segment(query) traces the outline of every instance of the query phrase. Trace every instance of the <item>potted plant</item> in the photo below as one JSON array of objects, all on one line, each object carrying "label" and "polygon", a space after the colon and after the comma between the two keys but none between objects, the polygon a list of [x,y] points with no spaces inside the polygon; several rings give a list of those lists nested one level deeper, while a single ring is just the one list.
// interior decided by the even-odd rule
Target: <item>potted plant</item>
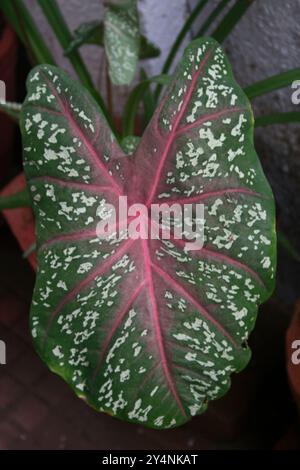
[{"label": "potted plant", "polygon": [[[119,5],[107,1],[103,23],[84,25],[72,36],[56,3],[44,0],[39,3],[78,75],[79,83],[54,66],[55,61],[22,2],[18,0],[19,16],[6,1],[2,7],[25,43],[23,28],[31,54],[40,65],[32,70],[27,81],[28,96],[20,107],[6,103],[1,107],[20,121],[23,136],[26,179],[20,191],[10,197],[7,189],[0,203],[4,209],[33,206],[37,225],[38,273],[31,314],[31,329],[37,350],[50,369],[63,377],[77,394],[95,408],[128,420],[160,429],[177,426],[206,409],[208,400],[223,396],[230,384],[229,374],[240,370],[249,362],[250,354],[247,339],[254,326],[258,304],[269,298],[274,286],[276,250],[273,196],[259,163],[253,144],[253,117],[249,100],[290,84],[299,74],[298,68],[253,84],[242,90],[235,81],[227,58],[219,46],[251,4],[247,1],[237,1],[221,20],[210,38],[198,38],[189,45],[174,74],[168,74],[181,43],[207,2],[199,2],[183,26],[158,77],[145,77],[130,93],[125,107],[121,133],[116,131],[111,103],[114,86],[129,83],[134,76],[142,44],[153,49],[139,33],[137,1],[128,0]],[[101,241],[95,223],[95,205],[99,205],[97,214],[105,214],[104,203],[117,208],[117,198],[127,195],[131,204],[140,203],[148,211],[153,203],[195,204],[200,201],[213,200],[206,208],[208,215],[208,234],[201,246],[187,247],[186,228],[181,230],[181,238],[158,244],[146,241],[148,213],[133,216],[137,226],[146,230],[141,237],[100,242],[97,250],[92,244]],[[105,48],[108,65],[107,104],[95,88],[77,50],[82,43],[96,43]],[[256,126],[300,120],[298,112],[256,118]],[[201,37],[218,17],[227,2],[221,2],[201,28]],[[143,135],[134,135],[134,125],[143,103]],[[111,234],[126,221],[122,217],[113,226]],[[193,225],[197,220],[193,211],[190,216]],[[21,16],[24,28],[17,26]],[[161,227],[159,241],[165,238]],[[162,87],[167,86],[165,93],[161,98]]]}]

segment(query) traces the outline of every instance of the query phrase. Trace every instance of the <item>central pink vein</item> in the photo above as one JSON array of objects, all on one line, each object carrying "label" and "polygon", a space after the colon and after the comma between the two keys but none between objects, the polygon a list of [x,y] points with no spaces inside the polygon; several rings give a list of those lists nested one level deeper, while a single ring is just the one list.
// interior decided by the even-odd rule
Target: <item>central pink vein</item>
[{"label": "central pink vein", "polygon": [[159,318],[159,313],[156,300],[154,289],[151,266],[151,259],[148,246],[147,240],[141,240],[142,244],[144,260],[145,277],[149,290],[149,295],[151,306],[151,310],[154,329],[157,340],[163,370],[170,390],[183,416],[187,416],[185,410],[178,394],[169,369],[164,345],[164,341],[161,329]]},{"label": "central pink vein", "polygon": [[183,100],[181,108],[174,122],[161,158],[149,196],[146,204],[148,208],[153,200],[157,187],[159,183],[162,171],[169,153],[170,148],[176,135],[177,130],[182,118],[183,117],[189,103],[199,77],[213,50],[209,50],[211,51],[207,52],[197,71],[194,75],[188,90]]}]

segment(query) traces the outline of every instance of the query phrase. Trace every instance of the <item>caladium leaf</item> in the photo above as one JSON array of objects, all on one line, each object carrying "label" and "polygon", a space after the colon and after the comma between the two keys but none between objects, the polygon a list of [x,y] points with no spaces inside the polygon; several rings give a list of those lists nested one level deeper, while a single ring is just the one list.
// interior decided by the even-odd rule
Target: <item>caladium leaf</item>
[{"label": "caladium leaf", "polygon": [[[271,190],[265,178],[253,145],[253,119],[249,101],[234,80],[230,66],[220,46],[212,39],[200,39],[189,45],[160,104],[134,153],[126,156],[118,145],[96,104],[87,92],[60,70],[49,66],[40,66],[31,73],[28,80],[28,94],[22,111],[21,124],[24,142],[24,164],[36,215],[39,265],[31,312],[31,329],[37,351],[50,368],[65,379],[77,394],[95,408],[124,419],[160,429],[178,426],[206,409],[208,401],[222,396],[230,387],[230,374],[244,368],[250,357],[247,339],[255,323],[258,305],[269,297],[274,287],[275,253],[274,203]],[[103,213],[104,201],[117,207],[120,195],[128,195],[128,203],[143,203],[149,208],[154,203],[203,203],[205,207],[204,248],[187,252],[184,239],[133,239],[126,236],[126,219],[118,222],[123,238],[108,237],[102,240],[96,236],[96,226]]]},{"label": "caladium leaf", "polygon": [[103,22],[100,22],[96,20],[86,23],[82,23],[79,27],[75,29],[72,40],[65,51],[65,55],[69,54],[80,47],[85,44],[91,44],[103,46],[104,44],[104,26]]},{"label": "caladium leaf", "polygon": [[[91,44],[95,45],[104,46],[104,23],[97,21],[91,21],[93,22],[83,23],[74,31],[74,35],[73,39],[65,51],[65,55],[68,55],[83,45],[87,44]],[[143,60],[144,59],[154,58],[160,56],[160,49],[150,41],[143,35],[140,35],[139,59]]]},{"label": "caladium leaf", "polygon": [[108,3],[105,8],[104,23],[104,45],[109,64],[109,73],[113,84],[118,85],[124,85],[128,84],[133,80],[136,70],[140,46],[139,22],[137,4],[137,0],[119,0],[118,4]]},{"label": "caladium leaf", "polygon": [[121,148],[123,149],[124,153],[129,155],[132,154],[133,154],[137,147],[140,142],[141,138],[137,136],[134,136],[130,135],[128,136],[123,138],[121,142]]}]

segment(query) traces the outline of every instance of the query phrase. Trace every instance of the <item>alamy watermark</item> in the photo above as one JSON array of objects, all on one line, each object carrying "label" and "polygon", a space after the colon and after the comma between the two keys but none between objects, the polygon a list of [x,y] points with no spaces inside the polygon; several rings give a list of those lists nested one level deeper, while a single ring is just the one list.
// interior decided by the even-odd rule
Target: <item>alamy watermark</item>
[{"label": "alamy watermark", "polygon": [[299,365],[300,363],[300,340],[294,340],[292,343],[291,347],[293,351],[291,355],[291,362],[295,365]]},{"label": "alamy watermark", "polygon": [[171,204],[164,203],[158,204],[153,204],[149,207],[143,204],[139,203],[128,205],[127,196],[120,196],[117,209],[114,205],[103,202],[97,209],[97,215],[101,220],[97,225],[96,233],[99,240],[117,240],[128,238],[135,240],[138,239],[145,239],[184,240],[185,251],[197,250],[202,249],[204,242],[204,204],[181,204],[174,202]]},{"label": "alamy watermark", "polygon": [[[0,340],[0,365],[6,365],[6,345],[4,341]],[[6,101],[6,86],[4,81],[0,80],[0,103],[5,103]]]},{"label": "alamy watermark", "polygon": [[0,80],[0,102],[6,102],[6,86],[4,81]]},{"label": "alamy watermark", "polygon": [[291,86],[293,87],[291,88],[296,90],[292,93],[291,99],[293,104],[295,105],[299,105],[300,103],[300,80],[297,80],[293,82]]},{"label": "alamy watermark", "polygon": [[6,365],[6,345],[4,341],[0,340],[0,365]]}]

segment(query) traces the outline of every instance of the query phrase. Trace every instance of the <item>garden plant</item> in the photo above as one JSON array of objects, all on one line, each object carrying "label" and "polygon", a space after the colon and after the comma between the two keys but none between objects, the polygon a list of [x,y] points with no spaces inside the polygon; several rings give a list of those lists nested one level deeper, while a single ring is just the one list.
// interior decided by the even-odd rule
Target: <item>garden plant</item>
[{"label": "garden plant", "polygon": [[[36,231],[37,274],[31,310],[30,329],[37,352],[50,369],[62,377],[78,396],[94,408],[125,420],[160,429],[176,427],[206,410],[209,402],[224,395],[230,387],[230,375],[246,367],[251,357],[248,338],[255,325],[258,306],[269,298],[274,289],[276,269],[275,201],[254,147],[254,127],[299,121],[299,113],[284,113],[254,117],[251,105],[251,99],[291,84],[299,77],[300,69],[289,70],[242,89],[236,81],[221,44],[253,2],[238,0],[229,9],[227,0],[220,1],[178,59],[178,50],[209,1],[199,1],[180,31],[158,76],[148,77],[138,63],[159,55],[159,44],[152,44],[140,31],[137,0],[106,1],[103,21],[82,24],[74,33],[69,30],[55,0],[38,0],[40,6],[77,75],[76,80],[59,68],[24,3],[3,0],[0,7],[26,47],[33,66],[27,80],[27,96],[22,104],[1,102],[1,109],[19,122],[23,140],[23,163],[27,184],[21,192],[0,198],[0,209],[30,206],[34,212]],[[174,237],[176,221],[172,219],[170,237],[164,237],[164,225],[160,224],[159,236],[153,239],[147,235],[152,225],[148,212],[154,203],[171,211],[174,204],[184,213],[187,204],[193,211],[188,224],[197,225],[196,205],[202,204],[204,211],[203,247],[187,250],[188,234],[183,229]],[[95,44],[104,49],[106,60],[106,100],[102,98],[81,58],[80,48],[84,44]],[[107,220],[106,205],[118,210],[120,196],[127,196],[128,205],[139,205],[126,220],[121,218],[105,238],[99,238],[98,222]],[[120,126],[116,121],[113,109],[113,92],[120,85],[128,85],[128,96]],[[135,222],[137,237],[126,237],[130,222]],[[282,233],[280,239],[294,256],[292,249]],[[129,86],[139,76],[139,83]]]}]

